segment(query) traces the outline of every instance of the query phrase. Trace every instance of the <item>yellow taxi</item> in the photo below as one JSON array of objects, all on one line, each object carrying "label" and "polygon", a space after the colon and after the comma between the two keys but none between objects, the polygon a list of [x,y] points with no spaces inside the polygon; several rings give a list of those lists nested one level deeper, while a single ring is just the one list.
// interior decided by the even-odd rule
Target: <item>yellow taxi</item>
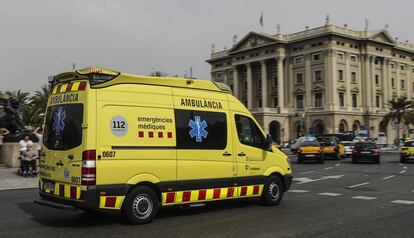
[{"label": "yellow taxi", "polygon": [[317,139],[320,142],[323,149],[323,152],[326,157],[330,157],[338,159],[346,157],[345,156],[345,148],[343,144],[339,143],[338,142],[335,138],[331,137],[321,137]]},{"label": "yellow taxi", "polygon": [[401,163],[405,163],[408,160],[414,160],[414,139],[406,139],[402,148],[401,147],[400,156],[400,161]]},{"label": "yellow taxi", "polygon": [[297,163],[301,163],[305,160],[316,160],[321,163],[324,163],[324,153],[320,143],[317,141],[305,141],[304,143],[303,141],[297,151]]}]

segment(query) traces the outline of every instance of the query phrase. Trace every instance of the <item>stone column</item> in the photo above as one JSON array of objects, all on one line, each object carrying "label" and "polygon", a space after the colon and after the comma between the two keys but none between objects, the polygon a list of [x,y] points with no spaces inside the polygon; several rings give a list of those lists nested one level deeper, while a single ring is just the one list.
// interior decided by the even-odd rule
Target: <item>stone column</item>
[{"label": "stone column", "polygon": [[[350,62],[350,54],[347,52],[345,55],[345,69],[344,76],[345,74],[346,91],[347,89],[345,96],[344,94],[345,99],[344,106],[348,109],[346,110],[350,110],[351,106],[351,96],[352,98],[351,91],[351,81]],[[338,95],[337,96],[338,98]]]},{"label": "stone column", "polygon": [[237,98],[239,98],[239,83],[240,83],[238,71],[238,67],[236,65],[234,66],[233,67],[233,95]]},{"label": "stone column", "polygon": [[370,63],[370,57],[367,53],[364,58],[364,69],[365,77],[363,85],[363,90],[362,88],[361,93],[365,94],[365,104],[364,106],[369,109],[370,107],[371,109],[371,94],[370,85],[372,85],[371,82]]},{"label": "stone column", "polygon": [[311,54],[309,53],[304,56],[305,60],[305,98],[304,107],[307,108],[311,108],[312,106],[312,87],[311,89],[312,84],[312,80],[311,61]]},{"label": "stone column", "polygon": [[377,85],[375,81],[375,62],[376,58],[377,57],[373,56],[371,58],[370,56],[370,61],[371,83],[369,88],[371,91],[371,105],[372,109],[376,108],[376,91]]},{"label": "stone column", "polygon": [[338,93],[337,86],[338,79],[337,64],[337,55],[336,50],[331,50],[330,55],[330,66],[331,64],[330,78],[326,79],[326,78],[322,80],[331,80],[331,88],[327,89],[330,91],[331,91],[331,107],[330,105],[331,110],[337,110],[338,100],[337,91]]},{"label": "stone column", "polygon": [[253,102],[253,87],[252,72],[251,63],[247,63],[246,66],[247,70],[246,74],[247,72],[247,108],[249,109],[253,108],[254,103]]},{"label": "stone column", "polygon": [[389,85],[390,78],[388,78],[388,59],[384,59],[382,63],[382,78],[382,108],[385,108],[385,106],[390,96],[390,83]]},{"label": "stone column", "polygon": [[395,81],[396,79],[396,85],[395,83],[397,90],[397,97],[401,97],[401,90],[400,75],[400,66],[397,61],[396,63],[395,61],[396,72],[396,76]]},{"label": "stone column", "polygon": [[[389,98],[387,99],[392,100],[393,93],[392,80],[391,82],[392,77],[391,60],[392,59],[387,59],[387,69],[388,85],[387,83],[388,87],[389,95],[388,93]],[[396,83],[395,80],[394,83]]]},{"label": "stone column", "polygon": [[407,96],[408,100],[411,100],[412,85],[411,78],[411,71],[412,73],[411,65],[407,64],[406,67],[406,84]]},{"label": "stone column", "polygon": [[268,107],[268,91],[267,72],[266,61],[264,60],[262,60],[260,61],[261,65],[261,79],[262,83],[261,87],[262,91],[262,107],[264,108]]},{"label": "stone column", "polygon": [[[332,95],[334,95],[334,93],[331,89],[332,81],[330,78],[331,62],[330,58],[331,56],[331,52],[330,50],[326,50],[325,52],[324,50],[324,73],[323,73],[325,89],[325,110],[330,110],[329,106],[330,107]],[[309,88],[309,92],[311,92],[311,88]],[[310,68],[310,64],[309,62],[309,66]],[[312,76],[313,75],[309,76],[312,77]]]},{"label": "stone column", "polygon": [[285,57],[284,55],[280,55],[276,57],[277,61],[277,68],[278,92],[278,104],[281,109],[283,109],[285,108],[284,99],[285,94],[284,89],[284,72],[283,61]]}]

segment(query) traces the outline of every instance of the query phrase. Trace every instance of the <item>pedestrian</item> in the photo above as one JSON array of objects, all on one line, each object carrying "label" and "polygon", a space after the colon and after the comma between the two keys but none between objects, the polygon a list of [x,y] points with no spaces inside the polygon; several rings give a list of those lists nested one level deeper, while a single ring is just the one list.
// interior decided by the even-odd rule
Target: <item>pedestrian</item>
[{"label": "pedestrian", "polygon": [[33,143],[30,139],[29,135],[26,134],[23,139],[24,140],[20,140],[19,145],[20,145],[20,149],[19,150],[21,153],[27,151],[27,147],[28,145],[32,146],[33,144]]},{"label": "pedestrian", "polygon": [[38,157],[37,152],[35,151],[33,151],[33,146],[30,144],[29,143],[26,147],[26,151],[22,153],[23,174],[23,176],[33,175],[37,175],[36,164],[36,160]]}]

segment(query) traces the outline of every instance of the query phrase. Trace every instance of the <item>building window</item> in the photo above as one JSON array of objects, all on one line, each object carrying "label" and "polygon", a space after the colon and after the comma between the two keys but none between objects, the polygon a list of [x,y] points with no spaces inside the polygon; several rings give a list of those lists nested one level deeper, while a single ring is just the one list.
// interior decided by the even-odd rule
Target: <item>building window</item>
[{"label": "building window", "polygon": [[231,70],[228,71],[228,76],[232,77],[233,75],[233,71]]},{"label": "building window", "polygon": [[273,106],[274,108],[278,107],[278,98],[279,97],[275,96],[273,98]]},{"label": "building window", "polygon": [[376,74],[375,77],[375,84],[378,85],[379,85],[379,75]]},{"label": "building window", "polygon": [[317,92],[316,94],[315,92],[315,107],[322,107],[322,94],[321,92]]},{"label": "building window", "polygon": [[257,100],[256,104],[257,102],[257,107],[260,108],[262,107],[262,99],[261,98],[257,99]]},{"label": "building window", "polygon": [[303,94],[299,94],[297,95],[296,96],[296,107],[299,108],[304,108],[304,98]]},{"label": "building window", "polygon": [[294,61],[295,63],[295,65],[302,64],[303,64],[303,56],[298,56],[300,57],[295,57]]},{"label": "building window", "polygon": [[248,90],[247,80],[244,80],[243,83],[244,88],[242,89],[247,90]]},{"label": "building window", "polygon": [[218,80],[222,78],[222,73],[221,72],[217,72],[216,75],[216,80]]},{"label": "building window", "polygon": [[379,60],[377,58],[375,61],[375,65],[378,65],[379,64]]},{"label": "building window", "polygon": [[350,58],[352,62],[356,62],[357,60],[357,56],[353,55],[351,55]]},{"label": "building window", "polygon": [[338,53],[337,56],[339,60],[343,60],[344,58],[344,54],[342,53]]},{"label": "building window", "polygon": [[260,89],[262,88],[262,80],[260,79],[258,79],[258,83],[257,88]]},{"label": "building window", "polygon": [[322,56],[322,54],[321,53],[317,53],[312,55],[313,61],[317,61],[321,60]]},{"label": "building window", "polygon": [[405,80],[403,79],[401,79],[401,89],[405,89]]},{"label": "building window", "polygon": [[314,80],[315,81],[317,82],[322,80],[322,71],[318,70],[314,72],[314,77],[315,75]]},{"label": "building window", "polygon": [[357,95],[358,94],[354,93],[352,95],[352,107],[355,108],[356,108],[358,104],[357,103]]},{"label": "building window", "polygon": [[356,72],[351,72],[351,81],[352,83],[356,83],[357,79],[356,78]]},{"label": "building window", "polygon": [[394,78],[391,78],[391,84],[392,88],[395,88],[395,82]]},{"label": "building window", "polygon": [[405,65],[400,65],[400,69],[403,70],[405,70]]},{"label": "building window", "polygon": [[414,68],[412,68],[412,73],[414,73]]},{"label": "building window", "polygon": [[343,92],[339,92],[339,105],[340,107],[344,107],[345,106],[344,99],[344,93]]},{"label": "building window", "polygon": [[303,73],[297,73],[296,76],[296,84],[303,84],[304,83],[303,80],[304,82],[303,77]]},{"label": "building window", "polygon": [[412,91],[414,91],[414,81],[412,84]]},{"label": "building window", "polygon": [[277,87],[278,83],[278,79],[277,76],[274,76],[272,82],[273,87]]},{"label": "building window", "polygon": [[378,94],[376,97],[376,107],[379,108],[380,108],[380,97]]},{"label": "building window", "polygon": [[232,92],[234,91],[234,87],[233,84],[230,84],[229,86]]},{"label": "building window", "polygon": [[344,80],[343,75],[343,70],[338,70],[338,79],[339,81],[343,81]]},{"label": "building window", "polygon": [[393,63],[390,64],[390,65],[393,70],[395,68],[395,64]]}]

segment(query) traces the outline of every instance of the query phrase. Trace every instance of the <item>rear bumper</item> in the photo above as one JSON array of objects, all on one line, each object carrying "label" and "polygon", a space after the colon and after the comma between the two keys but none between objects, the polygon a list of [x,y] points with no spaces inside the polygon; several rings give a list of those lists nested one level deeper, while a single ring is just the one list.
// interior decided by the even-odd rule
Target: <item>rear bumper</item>
[{"label": "rear bumper", "polygon": [[310,154],[298,154],[298,159],[300,159],[305,160],[303,159],[310,160],[318,160],[324,157],[323,156],[322,154],[314,154],[308,153]]},{"label": "rear bumper", "polygon": [[414,154],[410,154],[400,153],[400,157],[401,159],[410,160],[414,160]]},{"label": "rear bumper", "polygon": [[370,154],[365,154],[357,155],[353,154],[352,157],[354,160],[365,161],[379,160],[380,159],[380,155],[376,154],[378,155]]},{"label": "rear bumper", "polygon": [[69,206],[75,209],[80,208],[95,209],[99,209],[99,197],[96,189],[92,189],[87,191],[82,191],[79,200],[75,199],[71,199],[55,195],[41,191],[38,192],[41,198],[40,200],[35,200],[35,203],[42,205],[63,209],[68,209]]},{"label": "rear bumper", "polygon": [[283,176],[284,180],[284,190],[285,192],[289,190],[291,186],[293,178],[293,176],[291,175],[285,175]]}]

